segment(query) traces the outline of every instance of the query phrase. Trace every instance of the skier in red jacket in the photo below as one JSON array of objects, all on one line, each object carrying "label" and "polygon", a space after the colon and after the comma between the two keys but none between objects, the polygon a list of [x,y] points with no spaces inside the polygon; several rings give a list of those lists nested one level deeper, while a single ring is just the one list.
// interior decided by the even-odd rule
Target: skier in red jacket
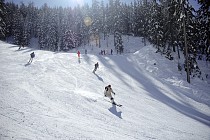
[{"label": "skier in red jacket", "polygon": [[78,54],[78,58],[80,58],[80,51],[78,51],[77,54]]}]

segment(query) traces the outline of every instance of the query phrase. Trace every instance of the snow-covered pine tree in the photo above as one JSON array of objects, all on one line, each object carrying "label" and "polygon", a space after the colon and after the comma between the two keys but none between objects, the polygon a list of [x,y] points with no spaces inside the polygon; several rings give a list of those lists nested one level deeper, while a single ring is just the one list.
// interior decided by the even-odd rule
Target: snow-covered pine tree
[{"label": "snow-covered pine tree", "polygon": [[35,7],[33,2],[30,2],[27,7],[27,17],[28,21],[27,19],[28,25],[30,36],[30,38],[34,37],[37,38],[38,36],[37,32],[37,28],[38,20],[37,21],[38,17],[38,9]]},{"label": "snow-covered pine tree", "polygon": [[6,28],[5,19],[6,13],[6,9],[5,5],[4,0],[0,0],[0,39],[3,39],[4,40],[6,36]]},{"label": "snow-covered pine tree", "polygon": [[101,0],[100,7],[100,13],[101,21],[100,30],[102,34],[103,32],[103,39],[105,40],[107,33],[106,32],[107,28],[105,27],[107,27],[106,22],[106,17],[107,13],[105,7],[104,2],[105,1]]},{"label": "snow-covered pine tree", "polygon": [[62,50],[67,51],[74,48],[78,47],[79,43],[80,44],[79,40],[80,42],[80,39],[78,35],[79,34],[77,34],[71,30],[67,30],[64,35],[63,40],[63,46]]},{"label": "snow-covered pine tree", "polygon": [[154,2],[152,3],[151,4],[151,13],[150,30],[148,31],[150,38],[149,38],[152,43],[156,45],[157,49],[157,52],[161,52],[162,54],[164,43],[166,42],[163,42],[163,36],[164,38],[163,29],[163,21],[164,19],[162,10],[163,8],[158,3]]},{"label": "snow-covered pine tree", "polygon": [[123,27],[124,22],[123,15],[123,10],[122,5],[120,1],[121,0],[115,0],[114,3],[114,18],[113,16],[114,24],[114,30],[119,31],[117,32],[123,33],[124,29],[123,30],[124,25]]},{"label": "snow-covered pine tree", "polygon": [[108,31],[108,34],[114,34],[114,27],[113,26],[115,22],[114,21],[113,17],[115,16],[114,13],[114,1],[113,0],[109,0],[109,4],[108,4],[106,9],[107,13],[106,19],[106,23]]},{"label": "snow-covered pine tree", "polygon": [[21,41],[21,46],[28,46],[30,42],[31,36],[31,27],[32,29],[31,25],[32,23],[30,18],[30,14],[29,14],[31,9],[27,6],[26,6],[23,4],[21,4],[20,9],[23,16],[22,32]]},{"label": "snow-covered pine tree", "polygon": [[48,8],[47,4],[44,4],[40,9],[38,15],[38,20],[39,18],[38,25],[38,41],[40,49],[44,49],[49,50],[49,41],[48,43],[49,35],[49,30],[48,25],[50,25],[49,20],[50,22],[49,17],[49,6]]},{"label": "snow-covered pine tree", "polygon": [[131,25],[130,27],[131,23],[130,8],[127,4],[123,4],[122,7],[123,11],[122,11],[123,25],[122,26],[123,30],[123,34],[126,34],[131,33],[131,27],[130,29]]},{"label": "snow-covered pine tree", "polygon": [[14,13],[16,10],[16,8],[14,4],[10,3],[6,3],[6,11],[5,22],[6,28],[5,26],[6,32],[5,37],[8,38],[8,37],[13,36],[13,29],[14,17]]},{"label": "snow-covered pine tree", "polygon": [[19,45],[21,45],[22,38],[23,34],[22,35],[23,31],[23,16],[18,8],[17,11],[14,12],[14,17],[13,21],[14,19],[13,28],[13,32],[14,44]]},{"label": "snow-covered pine tree", "polygon": [[135,36],[139,36],[140,35],[139,30],[140,32],[142,27],[141,20],[142,16],[140,15],[142,15],[140,9],[141,5],[135,1],[134,0],[133,11],[133,18],[132,16],[133,20],[133,24],[132,22],[133,28],[133,32]]},{"label": "snow-covered pine tree", "polygon": [[21,46],[28,46],[30,42],[30,30],[29,26],[28,28],[29,24],[27,21],[23,23],[23,29],[21,39],[22,37],[21,42]]},{"label": "snow-covered pine tree", "polygon": [[92,0],[92,8],[91,17],[92,21],[93,21],[91,26],[90,27],[90,35],[93,41],[95,41],[95,45],[100,47],[100,32],[102,31],[102,27],[103,13],[102,14],[103,10],[101,9],[100,8],[100,3],[96,0]]},{"label": "snow-covered pine tree", "polygon": [[122,38],[121,32],[120,34],[118,31],[115,31],[114,38],[115,43],[114,41],[115,47],[116,52],[117,50],[117,54],[119,54],[123,53],[124,50]]},{"label": "snow-covered pine tree", "polygon": [[188,54],[188,60],[190,73],[193,77],[197,76],[197,77],[201,78],[201,74],[202,74],[200,69],[197,63],[197,44],[198,40],[197,35],[198,30],[196,28],[196,21],[194,12],[195,12],[194,8],[191,6],[190,6],[188,2],[186,2],[184,8],[185,6],[186,22],[186,28],[187,38]]},{"label": "snow-covered pine tree", "polygon": [[59,39],[58,32],[58,21],[57,17],[58,17],[55,10],[52,10],[50,13],[49,17],[50,23],[48,27],[49,29],[49,33],[48,31],[49,36],[48,40],[49,48],[50,51],[54,51],[58,50],[58,43]]},{"label": "snow-covered pine tree", "polygon": [[207,63],[210,62],[210,27],[209,29],[210,25],[210,10],[209,12],[210,5],[209,1],[205,0],[203,1],[198,1],[201,5],[198,11],[197,12],[197,18],[196,16],[198,27],[198,34],[199,42],[200,40],[198,47],[199,45],[198,49],[200,54],[198,55],[202,55],[200,57],[202,58],[203,53],[205,55],[204,59],[205,59]]},{"label": "snow-covered pine tree", "polygon": [[146,38],[149,38],[149,33],[148,33],[150,25],[148,24],[150,24],[151,12],[151,8],[149,4],[148,5],[146,0],[142,5],[141,8],[142,8],[141,12],[142,10],[142,22],[141,20],[142,26],[142,31],[141,31],[142,33],[144,45],[146,45]]}]

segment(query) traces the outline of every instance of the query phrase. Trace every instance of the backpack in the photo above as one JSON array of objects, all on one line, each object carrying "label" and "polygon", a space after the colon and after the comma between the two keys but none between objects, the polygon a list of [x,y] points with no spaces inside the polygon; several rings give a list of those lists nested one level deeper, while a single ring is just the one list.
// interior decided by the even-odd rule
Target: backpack
[{"label": "backpack", "polygon": [[105,90],[108,91],[108,87],[106,85]]},{"label": "backpack", "polygon": [[95,68],[98,68],[98,63],[96,63],[95,66]]},{"label": "backpack", "polygon": [[34,51],[32,54],[31,52],[31,57],[34,58],[35,56]]}]

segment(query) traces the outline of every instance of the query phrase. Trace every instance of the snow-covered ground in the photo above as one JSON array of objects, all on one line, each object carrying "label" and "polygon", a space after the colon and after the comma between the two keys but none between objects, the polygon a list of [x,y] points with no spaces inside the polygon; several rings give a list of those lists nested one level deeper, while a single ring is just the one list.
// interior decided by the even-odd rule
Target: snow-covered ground
[{"label": "snow-covered ground", "polygon": [[[109,52],[113,44],[111,39],[107,48],[106,41],[102,41],[102,47],[98,48],[94,46],[86,46],[79,49],[82,54],[80,59],[77,58],[77,49],[66,53],[43,51],[28,47],[18,50],[17,46],[0,41],[0,140],[149,140],[153,139],[162,140],[210,140],[210,84],[197,78],[191,79],[191,84],[186,83],[186,75],[183,71],[181,75],[177,70],[177,60],[171,61],[162,57],[159,53],[155,53],[156,49],[147,43],[147,47],[143,45],[140,38],[134,37],[123,37],[126,54],[120,55],[99,55],[100,50],[104,49]],[[113,90],[117,93],[114,97],[116,102],[122,104],[122,107],[112,106],[108,99],[103,96],[104,87],[111,83]],[[29,55],[33,50],[36,56],[32,64],[28,65]],[[94,75],[92,71],[96,62],[99,62],[99,68]],[[208,66],[204,65],[206,72],[210,69],[210,65]],[[84,55],[84,49],[88,49],[88,54]],[[31,44],[36,46],[36,42]]]}]

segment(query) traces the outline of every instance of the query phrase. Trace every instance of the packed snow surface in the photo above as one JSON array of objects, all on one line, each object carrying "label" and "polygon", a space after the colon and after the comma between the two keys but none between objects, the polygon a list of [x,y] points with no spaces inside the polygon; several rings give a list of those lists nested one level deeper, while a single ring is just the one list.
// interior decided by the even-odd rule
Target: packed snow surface
[{"label": "packed snow surface", "polygon": [[[125,54],[119,54],[109,55],[110,48],[114,48],[112,43],[107,45],[105,40],[101,42],[102,46],[99,48],[93,45],[80,47],[80,49],[67,52],[53,52],[40,50],[36,49],[36,43],[32,43],[34,46],[22,48],[19,51],[17,46],[0,41],[0,140],[106,140],[151,140],[155,139],[160,140],[210,140],[210,85],[206,79],[202,80],[197,78],[192,79],[190,84],[186,82],[186,72],[178,72],[177,67],[177,60],[170,61],[158,53],[155,53],[156,49],[152,45],[148,44],[144,46],[140,38],[134,37],[124,37]],[[122,107],[113,106],[104,95],[104,87],[111,83],[113,89],[116,94],[114,98],[116,102],[123,105]],[[36,56],[31,64],[27,64],[30,57],[30,53],[34,51]],[[94,63],[99,62],[99,69],[93,75]],[[108,55],[99,55],[101,49],[105,49]],[[210,69],[210,65],[202,65],[203,69],[205,68],[206,72]],[[81,52],[81,58],[77,59],[77,50]],[[86,48],[88,53],[84,54]]]}]

